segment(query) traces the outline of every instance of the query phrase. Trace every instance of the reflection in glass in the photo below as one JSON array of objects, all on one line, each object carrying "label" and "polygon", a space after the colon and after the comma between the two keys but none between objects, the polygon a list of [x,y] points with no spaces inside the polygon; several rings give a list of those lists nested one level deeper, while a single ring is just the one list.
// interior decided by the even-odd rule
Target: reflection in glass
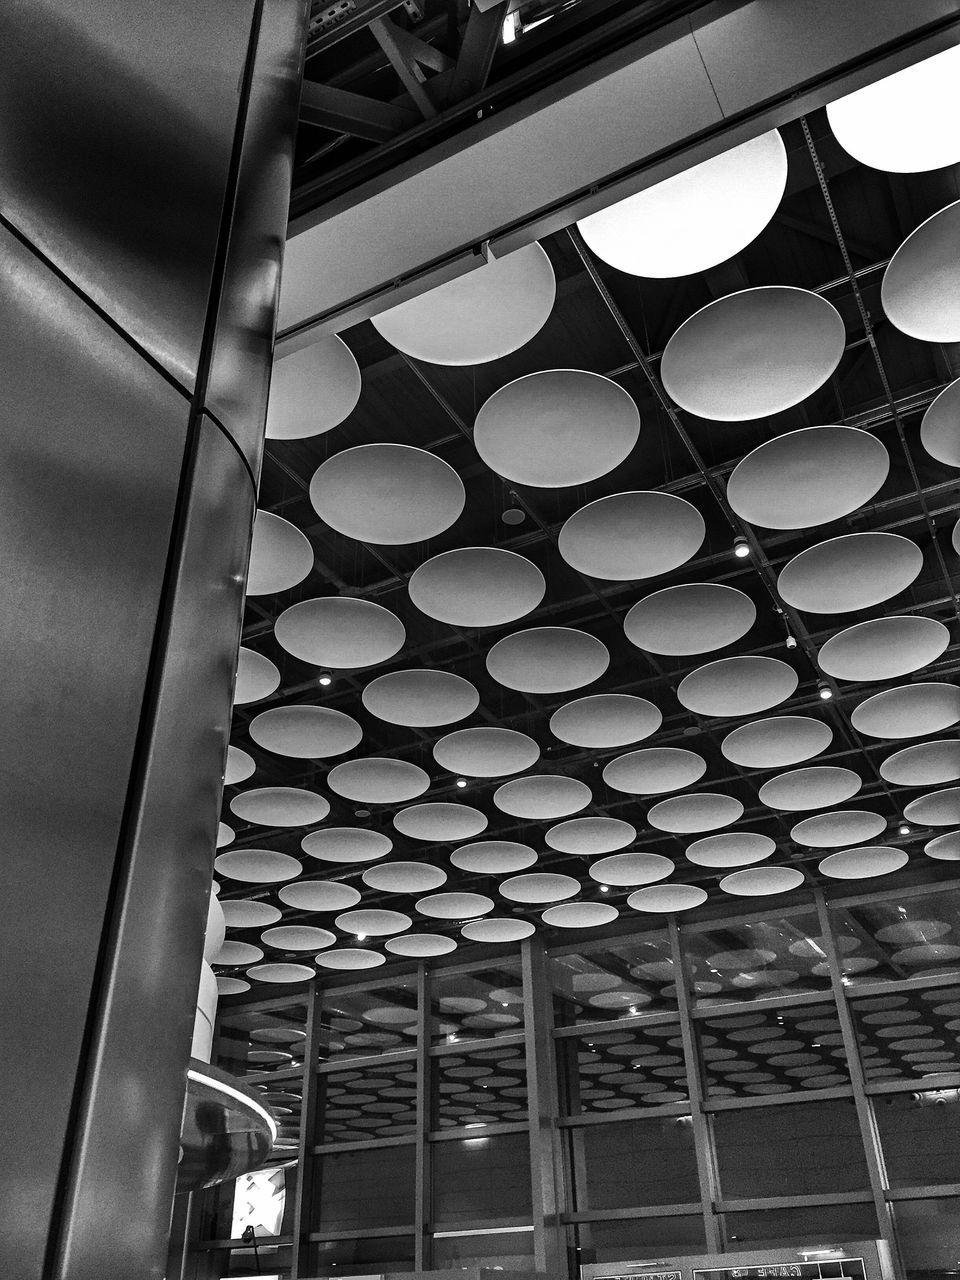
[{"label": "reflection in glass", "polygon": [[850,1085],[843,1039],[834,1004],[786,1004],[776,1009],[753,1010],[696,1020],[707,1092],[710,1098],[774,1095]]},{"label": "reflection in glass", "polygon": [[726,1200],[853,1191],[869,1188],[869,1179],[856,1108],[852,1099],[715,1112],[712,1121],[718,1161],[722,1197]]},{"label": "reflection in glass", "polygon": [[941,1277],[955,1276],[960,1255],[960,1218],[957,1199],[938,1198],[895,1202],[894,1213],[897,1236],[908,1280],[937,1280]]},{"label": "reflection in glass", "polygon": [[522,1031],[524,1019],[520,961],[506,960],[488,970],[459,974],[435,973],[430,982],[433,1043],[454,1043],[465,1040],[485,1039]]},{"label": "reflection in glass", "polygon": [[892,1093],[874,1098],[874,1108],[890,1185],[896,1187],[917,1186],[960,1182],[960,1089],[942,1089],[918,1093]]},{"label": "reflection in glass", "polygon": [[825,1240],[832,1242],[876,1238],[878,1234],[876,1214],[872,1204],[851,1204],[727,1213],[725,1217],[727,1242],[732,1250],[748,1250],[762,1246],[801,1246]]},{"label": "reflection in glass", "polygon": [[438,1269],[459,1269],[475,1266],[512,1271],[531,1271],[535,1269],[533,1227],[526,1231],[520,1230],[435,1236],[433,1242],[433,1268]]},{"label": "reflection in glass", "polygon": [[499,1046],[470,1053],[445,1055],[433,1059],[435,1110],[432,1127],[439,1128],[521,1121],[527,1120],[527,1078],[523,1044]]},{"label": "reflection in glass", "polygon": [[338,1060],[387,1054],[416,1047],[417,1005],[415,976],[406,976],[373,990],[323,993],[320,1011],[319,1061]]},{"label": "reflection in glass", "polygon": [[413,1271],[414,1267],[414,1236],[373,1237],[351,1240],[318,1241],[311,1245],[311,1257],[307,1274],[318,1277],[325,1276],[363,1275]]},{"label": "reflection in glass", "polygon": [[416,1121],[416,1071],[413,1056],[395,1058],[387,1057],[377,1061],[318,1075],[318,1126],[316,1140],[318,1144],[357,1141],[378,1137],[395,1137],[414,1132]]},{"label": "reflection in glass", "polygon": [[216,1064],[236,1076],[241,1077],[262,1073],[278,1074],[302,1071],[306,1036],[307,1009],[305,1004],[292,1004],[286,1008],[248,1011],[243,1008],[235,1008],[222,1013],[218,1021],[217,1052]]},{"label": "reflection in glass", "polygon": [[581,1224],[577,1229],[579,1263],[617,1261],[642,1256],[650,1251],[661,1253],[693,1253],[705,1251],[706,1243],[702,1215],[674,1215],[657,1218],[642,1218]]},{"label": "reflection in glass", "polygon": [[413,1144],[367,1150],[327,1153],[317,1159],[314,1224],[316,1230],[335,1231],[401,1226],[412,1222],[414,1217],[414,1190],[415,1150]]},{"label": "reflection in glass", "polygon": [[432,1145],[434,1222],[456,1228],[466,1222],[490,1219],[529,1219],[531,1215],[531,1189],[528,1133],[524,1132],[437,1142]]},{"label": "reflection in glass", "polygon": [[571,1025],[616,1019],[646,1011],[676,1010],[677,1006],[674,969],[668,935],[664,929],[643,934],[626,942],[611,943],[599,949],[591,948],[585,956],[572,953],[552,957],[549,968],[554,993],[554,1002],[557,1025]]},{"label": "reflection in glass", "polygon": [[830,909],[835,933],[844,946],[846,979],[853,984],[960,971],[960,889],[934,889],[929,893],[903,898],[892,896],[890,900]]},{"label": "reflection in glass", "polygon": [[292,1246],[267,1243],[258,1246],[257,1255],[250,1246],[194,1252],[187,1260],[183,1280],[221,1280],[261,1276],[265,1280],[275,1277],[285,1280],[292,1274]]},{"label": "reflection in glass", "polygon": [[696,1006],[700,1008],[767,997],[781,992],[785,995],[830,989],[829,969],[815,911],[797,913],[767,921],[747,921],[704,930],[685,929],[682,934],[682,945]]},{"label": "reflection in glass", "polygon": [[592,1126],[568,1131],[574,1150],[572,1163],[575,1171],[577,1213],[595,1209],[641,1208],[665,1204],[680,1204],[698,1201],[700,1195],[692,1126],[689,1116],[663,1117]]},{"label": "reflection in glass", "polygon": [[859,998],[851,1002],[867,1082],[910,1079],[921,1085],[923,1077],[945,1072],[960,1072],[960,1049],[957,1032],[960,1025],[960,987],[938,987],[927,990],[892,993],[887,995]]},{"label": "reflection in glass", "polygon": [[557,1039],[557,1053],[561,1071],[562,1111],[566,1116],[644,1106],[655,1106],[687,1101],[688,1093],[679,1021],[650,1026],[636,1025],[616,1031],[589,1033],[585,1036]]}]

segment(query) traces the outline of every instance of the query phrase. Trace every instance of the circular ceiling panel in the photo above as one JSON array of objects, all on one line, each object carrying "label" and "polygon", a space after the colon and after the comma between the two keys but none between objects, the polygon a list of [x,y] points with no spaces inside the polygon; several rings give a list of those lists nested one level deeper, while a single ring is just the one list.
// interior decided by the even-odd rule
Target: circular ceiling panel
[{"label": "circular ceiling panel", "polygon": [[798,869],[782,866],[766,866],[762,867],[751,867],[741,871],[734,872],[720,880],[719,886],[722,891],[731,895],[751,897],[772,895],[788,892],[800,886],[804,880],[803,873]]},{"label": "circular ceiling panel", "polygon": [[521,348],[540,331],[552,311],[556,293],[555,275],[549,259],[539,244],[531,244],[497,259],[490,256],[482,265],[373,317],[373,325],[386,340],[403,353],[429,363],[451,366],[474,365],[496,360]]},{"label": "circular ceiling panel", "polygon": [[756,833],[738,831],[705,837],[689,845],[686,850],[686,858],[695,865],[714,868],[724,868],[744,866],[765,860],[775,852],[776,844],[770,837]]},{"label": "circular ceiling panel", "polygon": [[960,788],[955,787],[934,792],[917,798],[908,803],[904,809],[904,816],[908,821],[924,826],[960,826]]},{"label": "circular ceiling panel", "polygon": [[563,692],[581,687],[599,678],[608,669],[609,653],[602,643],[588,632],[564,627],[538,627],[512,634],[498,641],[488,652],[486,662],[488,673],[501,685],[518,691],[544,694]]},{"label": "circular ceiling panel", "polygon": [[582,507],[563,524],[558,539],[558,548],[563,559],[579,573],[606,580],[625,581],[648,578],[674,570],[691,558],[701,546],[705,533],[704,519],[693,505],[677,496],[657,491],[632,491],[602,497]]},{"label": "circular ceiling panel", "polygon": [[881,286],[881,304],[890,322],[903,333],[921,340],[938,343],[960,342],[960,200],[940,210],[914,230],[897,249],[884,274]]},{"label": "circular ceiling panel", "polygon": [[895,785],[916,787],[940,785],[960,780],[960,740],[953,739],[927,742],[903,749],[889,756],[880,766],[881,777]]},{"label": "circular ceiling panel", "polygon": [[344,932],[353,934],[362,940],[366,936],[386,936],[396,934],[410,928],[412,924],[411,918],[404,913],[386,909],[357,909],[340,914],[334,919],[335,926]]},{"label": "circular ceiling panel", "polygon": [[830,766],[815,766],[794,770],[771,778],[760,787],[758,795],[762,804],[774,809],[790,811],[817,809],[839,804],[849,799],[859,791],[862,785],[862,779],[853,770]]},{"label": "circular ceiling panel", "polygon": [[362,703],[369,712],[388,723],[412,727],[431,727],[453,723],[471,715],[479,706],[479,693],[469,681],[452,673],[439,670],[407,669],[380,676],[369,683],[362,692]]},{"label": "circular ceiling panel", "polygon": [[531,922],[515,918],[490,918],[485,920],[471,922],[463,926],[460,933],[471,941],[495,944],[516,941],[532,935],[536,929]]},{"label": "circular ceiling panel", "polygon": [[[233,899],[222,902],[222,907],[225,923],[228,928],[247,928],[268,926],[280,920],[282,915],[279,909],[267,903],[252,899]],[[284,886],[279,892],[282,901],[284,891],[290,886]]]},{"label": "circular ceiling panel", "polygon": [[650,278],[673,278],[701,272],[731,258],[754,240],[773,217],[783,196],[787,175],[787,156],[778,130],[771,130],[577,222],[586,244],[601,260],[628,274]]},{"label": "circular ceiling panel", "polygon": [[842,535],[813,546],[795,556],[780,573],[777,585],[779,593],[786,603],[802,611],[825,614],[839,614],[872,607],[897,595],[912,583],[922,568],[923,556],[915,543],[899,535],[881,532],[867,532]]},{"label": "circular ceiling panel", "polygon": [[824,858],[819,865],[820,872],[829,878],[847,880],[859,880],[888,874],[903,867],[908,862],[908,855],[903,851],[895,848],[879,846],[862,846],[839,851]]},{"label": "circular ceiling panel", "polygon": [[418,912],[422,915],[433,918],[452,920],[466,920],[485,915],[494,909],[494,901],[485,895],[468,892],[450,892],[435,894],[419,899],[415,905]]},{"label": "circular ceiling panel", "polygon": [[345,762],[332,768],[327,776],[327,784],[336,794],[353,801],[382,804],[397,803],[411,800],[421,795],[428,789],[430,780],[426,772],[412,763],[388,757],[368,757]]},{"label": "circular ceiling panel", "polygon": [[615,790],[629,794],[650,795],[679,790],[691,785],[700,779],[706,771],[706,761],[696,753],[678,748],[662,747],[637,750],[610,761],[603,769],[602,776],[605,783]]},{"label": "circular ceiling panel", "polygon": [[531,847],[520,843],[496,840],[471,843],[451,852],[450,858],[451,864],[462,870],[490,874],[504,874],[522,870],[537,863],[537,854]]},{"label": "circular ceiling panel", "polygon": [[475,628],[503,625],[517,620],[537,607],[545,595],[546,585],[542,573],[532,562],[512,552],[492,547],[469,547],[445,552],[426,561],[415,570],[408,583],[410,600],[426,616],[453,626]]},{"label": "circular ceiling panel", "polygon": [[231,812],[246,821],[269,827],[294,827],[311,825],[321,821],[329,814],[330,806],[325,798],[307,790],[284,787],[266,787],[245,792],[234,797],[230,803]]},{"label": "circular ceiling panel", "polygon": [[248,753],[230,744],[227,749],[224,777],[224,784],[228,786],[236,785],[252,776],[256,769],[256,763]]},{"label": "circular ceiling panel", "polygon": [[293,884],[285,885],[278,891],[278,898],[287,905],[312,912],[325,912],[342,911],[356,905],[361,899],[361,893],[352,886],[335,881],[302,881]]},{"label": "circular ceiling panel", "polygon": [[386,856],[392,848],[392,842],[389,837],[378,832],[362,828],[341,828],[327,829],[311,833],[302,839],[301,846],[304,853],[321,861],[340,864],[362,863],[376,860]]},{"label": "circular ceiling panel", "polygon": [[681,834],[708,831],[726,826],[738,820],[743,814],[743,804],[733,797],[717,793],[701,793],[674,797],[660,801],[649,810],[647,817],[650,825],[659,830]]},{"label": "circular ceiling panel", "polygon": [[276,359],[273,364],[266,424],[266,438],[271,439],[299,439],[322,434],[336,427],[350,415],[358,402],[361,391],[360,371],[352,352],[340,338],[331,335],[323,337],[300,350]]},{"label": "circular ceiling panel", "polygon": [[760,769],[777,768],[799,763],[820,754],[832,742],[832,731],[827,725],[813,718],[798,716],[784,716],[755,721],[735,729],[722,740],[721,751],[725,758],[742,767]]},{"label": "circular ceiling panel", "polygon": [[226,852],[216,856],[214,866],[217,873],[228,878],[246,883],[274,883],[291,879],[300,874],[302,869],[299,861],[294,857],[270,850],[245,848]]},{"label": "circular ceiling panel", "polygon": [[721,584],[695,583],[670,587],[649,595],[632,606],[624,620],[624,630],[628,641],[644,651],[670,656],[681,656],[714,651],[735,642],[749,631],[756,619],[756,608],[751,599],[739,590]]},{"label": "circular ceiling panel", "polygon": [[616,854],[602,858],[593,863],[589,870],[590,877],[599,883],[618,887],[643,885],[664,879],[674,872],[675,866],[672,860],[659,854],[640,852]]},{"label": "circular ceiling panel", "polygon": [[482,405],[474,426],[474,444],[482,460],[496,473],[510,481],[535,487],[565,487],[585,484],[607,474],[626,459],[640,438],[640,416],[632,397],[614,381],[600,375],[580,370],[559,369],[532,373],[504,385]]},{"label": "circular ceiling panel", "polygon": [[494,727],[479,727],[456,731],[438,740],[433,747],[434,758],[441,767],[455,774],[461,774],[471,777],[498,777],[521,772],[536,763],[540,756],[540,748],[534,740],[526,735],[512,730]]},{"label": "circular ceiling panel", "polygon": [[628,906],[637,911],[656,913],[666,913],[689,910],[701,905],[708,899],[707,891],[697,886],[678,883],[672,883],[639,889],[630,894],[627,900]]},{"label": "circular ceiling panel", "polygon": [[336,935],[325,929],[313,926],[301,925],[294,925],[267,929],[261,935],[262,941],[272,947],[285,951],[317,951],[333,945],[337,940]]},{"label": "circular ceiling panel", "polygon": [[885,681],[909,674],[936,660],[949,645],[949,630],[942,624],[921,614],[885,617],[856,624],[836,634],[821,647],[817,661],[825,673],[838,679],[852,681]]},{"label": "circular ceiling panel", "polygon": [[662,724],[662,716],[658,708],[645,699],[623,694],[598,694],[575,700],[559,708],[551,717],[549,723],[551,731],[559,740],[572,745],[591,748],[609,748],[630,745],[651,736]]},{"label": "circular ceiling panel", "polygon": [[250,737],[259,745],[276,754],[299,759],[327,758],[345,753],[355,748],[362,740],[362,728],[352,717],[331,708],[307,705],[298,705],[272,708],[259,714],[249,724]]},{"label": "circular ceiling panel", "polygon": [[349,538],[377,545],[404,545],[425,541],[449,529],[463,513],[466,492],[457,472],[430,451],[394,443],[377,443],[348,448],[325,461],[313,475],[309,489],[312,507],[327,525]]},{"label": "circular ceiling panel", "polygon": [[747,289],[715,300],[689,318],[669,339],[661,361],[661,375],[666,391],[680,407],[703,418],[721,421],[741,421],[771,416],[802,401],[824,383],[836,369],[845,348],[845,329],[840,315],[826,299],[802,289],[784,286]]},{"label": "circular ceiling panel", "polygon": [[950,861],[960,861],[960,831],[946,833],[935,838],[925,844],[924,851],[927,855],[937,860]]},{"label": "circular ceiling panel", "polygon": [[851,713],[851,723],[857,731],[874,738],[902,738],[917,737],[940,732],[960,721],[960,689],[950,684],[935,682],[913,684],[883,691],[861,702]]},{"label": "circular ceiling panel", "polygon": [[610,923],[618,917],[619,913],[616,907],[609,904],[589,902],[571,902],[547,908],[540,916],[544,923],[553,927],[575,929],[599,927]]},{"label": "circular ceiling panel", "polygon": [[219,822],[216,840],[216,849],[224,848],[235,840],[235,833],[233,829],[223,822]]},{"label": "circular ceiling panel", "polygon": [[397,955],[416,958],[426,958],[447,954],[457,949],[457,944],[455,940],[440,934],[428,933],[409,934],[388,939],[384,945],[386,950]]},{"label": "circular ceiling panel", "polygon": [[382,954],[365,948],[355,947],[323,952],[316,957],[316,962],[319,967],[340,971],[350,971],[374,968],[384,964],[386,959]]},{"label": "circular ceiling panel", "polygon": [[498,810],[511,816],[535,820],[554,819],[567,816],[585,808],[593,800],[590,788],[579,780],[561,775],[536,775],[515,779],[502,785],[494,792],[493,801]]},{"label": "circular ceiling panel", "polygon": [[393,893],[424,893],[441,887],[447,880],[446,874],[441,868],[425,863],[408,861],[386,863],[367,869],[362,875],[363,882],[371,888]]},{"label": "circular ceiling panel", "polygon": [[339,669],[356,669],[385,661],[400,651],[405,639],[405,629],[399,619],[388,610],[369,601],[347,597],[322,597],[300,602],[282,612],[275,623],[275,635],[282,648],[299,660],[318,666]]},{"label": "circular ceiling panel", "polygon": [[251,649],[241,646],[239,650],[237,674],[234,696],[234,703],[239,706],[261,700],[276,691],[280,683],[280,673],[274,663],[264,656]]},{"label": "circular ceiling panel", "polygon": [[402,834],[414,839],[429,842],[452,842],[470,839],[484,830],[488,824],[485,815],[473,807],[452,803],[435,802],[422,804],[398,811],[393,820],[394,827]]},{"label": "circular ceiling panel", "polygon": [[952,467],[960,468],[960,377],[942,390],[931,403],[925,412],[921,422],[920,437],[923,447],[931,457]]},{"label": "circular ceiling panel", "polygon": [[790,836],[795,843],[812,848],[832,848],[872,839],[886,829],[887,823],[883,817],[873,812],[860,810],[848,810],[821,814],[802,820],[791,829]]},{"label": "circular ceiling panel", "polygon": [[719,659],[698,668],[682,679],[676,694],[681,705],[699,715],[718,717],[740,717],[765,711],[783,702],[792,695],[798,684],[797,674],[787,663],[767,657],[750,655]]},{"label": "circular ceiling panel", "polygon": [[302,532],[289,522],[269,512],[258,510],[255,516],[246,588],[247,596],[258,596],[287,590],[301,582],[313,568],[314,556],[311,544]]},{"label": "circular ceiling panel", "polygon": [[889,470],[889,457],[883,444],[871,433],[847,426],[812,426],[785,433],[765,442],[742,459],[728,479],[727,498],[734,511],[751,524],[770,529],[803,529],[821,525],[850,514],[869,500],[882,487]]},{"label": "circular ceiling panel", "polygon": [[273,984],[295,984],[311,980],[315,976],[313,970],[307,966],[293,963],[266,963],[253,966],[247,970],[247,975],[257,981]]},{"label": "circular ceiling panel", "polygon": [[636,839],[637,831],[630,823],[610,817],[587,817],[567,821],[552,827],[545,834],[545,842],[551,849],[577,856],[594,856],[613,852],[626,847]]},{"label": "circular ceiling panel", "polygon": [[218,994],[222,996],[240,994],[250,990],[251,983],[232,977],[217,975],[217,984]]},{"label": "circular ceiling panel", "polygon": [[499,890],[501,895],[511,901],[530,904],[553,903],[572,897],[580,891],[581,885],[576,879],[568,875],[553,873],[531,873],[512,877],[500,883]]}]

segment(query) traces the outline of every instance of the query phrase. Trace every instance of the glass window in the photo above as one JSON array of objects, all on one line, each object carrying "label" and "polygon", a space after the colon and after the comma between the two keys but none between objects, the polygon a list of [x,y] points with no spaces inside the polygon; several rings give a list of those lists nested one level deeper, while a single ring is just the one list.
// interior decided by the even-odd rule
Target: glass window
[{"label": "glass window", "polygon": [[527,1120],[527,1078],[523,1044],[501,1046],[469,1053],[444,1055],[433,1059],[435,1110],[433,1128],[443,1128]]},{"label": "glass window", "polygon": [[287,1236],[292,1232],[292,1217],[299,1166],[294,1161],[286,1164],[270,1165],[207,1189],[199,1194],[199,1236],[205,1240],[239,1240],[248,1226],[253,1226],[259,1238]]},{"label": "glass window", "polygon": [[412,1271],[414,1267],[414,1236],[367,1237],[366,1239],[319,1241],[311,1245],[308,1275],[319,1276],[364,1275]]},{"label": "glass window", "polygon": [[315,1230],[337,1231],[404,1225],[414,1221],[415,1148],[412,1144],[350,1152],[329,1153],[316,1157],[315,1184]]},{"label": "glass window", "polygon": [[529,1135],[524,1132],[444,1141],[431,1144],[434,1203],[434,1221],[439,1226],[457,1227],[465,1223],[483,1220],[529,1218],[531,1214]]},{"label": "glass window", "polygon": [[320,1011],[319,1052],[320,1061],[366,1057],[411,1049],[416,1047],[417,1003],[415,976],[409,975],[373,990],[332,992],[323,994]]},{"label": "glass window", "polygon": [[514,1230],[447,1236],[435,1236],[433,1242],[433,1269],[458,1269],[476,1266],[513,1271],[534,1271],[534,1238],[532,1229],[528,1231]]},{"label": "glass window", "polygon": [[852,1099],[730,1110],[714,1113],[713,1122],[722,1197],[726,1200],[860,1190],[870,1185],[856,1109]]},{"label": "glass window", "polygon": [[696,1020],[707,1095],[712,1098],[784,1094],[814,1089],[850,1086],[843,1041],[835,1006],[831,1003],[822,1005],[786,1004],[777,1009],[754,1010]]},{"label": "glass window", "polygon": [[960,987],[949,986],[852,1000],[851,1005],[858,1036],[865,1075],[868,1082],[890,1079],[909,1079],[921,1084],[923,1077],[938,1073],[960,1071],[960,1043],[957,1038],[960,1025]]},{"label": "glass window", "polygon": [[666,1253],[692,1253],[705,1251],[706,1245],[702,1215],[698,1214],[599,1222],[579,1225],[577,1229],[579,1263],[619,1261],[637,1257],[650,1250]]},{"label": "glass window", "polygon": [[183,1280],[220,1280],[228,1277],[235,1280],[273,1275],[287,1280],[292,1270],[292,1247],[267,1243],[258,1245],[257,1254],[248,1246],[231,1249],[222,1249],[194,1252],[188,1258]]},{"label": "glass window", "polygon": [[307,1008],[305,1003],[293,1003],[288,1007],[263,1010],[231,1009],[222,1013],[218,1021],[218,1031],[215,1043],[217,1064],[235,1076],[241,1077],[259,1073],[302,1073],[306,1032]]},{"label": "glass window", "polygon": [[898,1201],[893,1205],[897,1237],[908,1280],[942,1280],[956,1275],[960,1256],[960,1200],[952,1198]]},{"label": "glass window", "polygon": [[727,1241],[733,1251],[748,1250],[762,1246],[808,1245],[822,1241],[831,1243],[876,1238],[879,1232],[873,1204],[829,1205],[792,1209],[775,1209],[725,1214]]},{"label": "glass window", "polygon": [[255,1089],[269,1106],[278,1125],[278,1137],[274,1147],[276,1152],[285,1151],[295,1155],[299,1148],[299,1139],[302,1110],[302,1077],[281,1079],[271,1083],[255,1085]]},{"label": "glass window", "polygon": [[933,889],[929,892],[906,898],[893,896],[890,900],[831,909],[831,918],[840,949],[844,953],[846,978],[850,984],[900,979],[921,974],[945,973],[960,970],[960,890]]},{"label": "glass window", "polygon": [[874,1107],[890,1185],[894,1187],[918,1186],[960,1182],[960,1090],[950,1089],[916,1093],[896,1093],[874,1097]]},{"label": "glass window", "polygon": [[658,1205],[699,1201],[700,1194],[692,1127],[689,1116],[676,1117],[652,1117],[641,1120],[589,1126],[568,1132],[572,1150],[576,1189],[576,1212],[596,1209],[643,1208]]},{"label": "glass window", "polygon": [[561,1038],[556,1041],[556,1050],[561,1072],[561,1106],[564,1115],[575,1115],[687,1101],[688,1093],[679,1022],[648,1027],[634,1026],[617,1031],[589,1034],[581,1038]]},{"label": "glass window", "polygon": [[551,958],[550,969],[557,1025],[573,1025],[604,1020],[613,1020],[645,1011],[675,1010],[677,1006],[675,975],[667,932],[658,930],[642,934],[628,942],[617,942],[598,949],[591,948],[587,955],[563,954]]},{"label": "glass window", "polygon": [[830,990],[830,979],[816,914],[813,910],[766,921],[733,922],[707,930],[682,930],[682,944],[697,1007],[746,1001],[775,994]]},{"label": "glass window", "polygon": [[373,1063],[317,1075],[318,1123],[316,1142],[320,1144],[366,1140],[377,1137],[395,1137],[413,1133],[416,1127],[416,1072],[414,1059],[407,1057],[394,1059],[387,1057]]},{"label": "glass window", "polygon": [[487,1039],[495,1036],[522,1031],[524,1022],[520,961],[506,960],[489,969],[462,974],[447,974],[441,971],[433,975],[430,982],[431,1010],[433,1017],[432,1038],[434,1043],[453,1043],[465,1040]]}]

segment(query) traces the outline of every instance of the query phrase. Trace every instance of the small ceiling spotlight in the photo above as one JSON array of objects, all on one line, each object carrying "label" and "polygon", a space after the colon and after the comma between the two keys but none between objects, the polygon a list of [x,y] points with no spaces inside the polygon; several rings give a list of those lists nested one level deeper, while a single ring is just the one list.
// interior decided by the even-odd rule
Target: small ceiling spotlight
[{"label": "small ceiling spotlight", "polygon": [[818,686],[819,696],[823,701],[831,700],[833,696],[833,692],[828,683],[820,679]]},{"label": "small ceiling spotlight", "polygon": [[456,779],[456,788],[463,789],[467,787],[467,780],[461,777]]},{"label": "small ceiling spotlight", "polygon": [[362,942],[362,941],[366,940],[366,934],[362,933],[358,933],[356,936],[357,940]]},{"label": "small ceiling spotlight", "polygon": [[507,525],[514,526],[521,524],[526,518],[525,512],[521,508],[511,507],[504,510],[501,515],[502,522]]},{"label": "small ceiling spotlight", "polygon": [[749,557],[750,553],[750,548],[746,538],[739,534],[734,540],[733,547],[733,553],[736,557],[741,559]]},{"label": "small ceiling spotlight", "polygon": [[319,685],[326,687],[332,684],[333,677],[329,672],[324,671],[319,674],[318,679]]},{"label": "small ceiling spotlight", "polygon": [[600,890],[601,893],[608,893],[610,888],[606,885],[601,885]]},{"label": "small ceiling spotlight", "polygon": [[796,649],[798,643],[796,638],[790,633],[786,634],[785,644],[787,649],[792,650]]},{"label": "small ceiling spotlight", "polygon": [[911,828],[906,822],[901,822],[899,826],[899,834],[903,836],[910,834]]}]

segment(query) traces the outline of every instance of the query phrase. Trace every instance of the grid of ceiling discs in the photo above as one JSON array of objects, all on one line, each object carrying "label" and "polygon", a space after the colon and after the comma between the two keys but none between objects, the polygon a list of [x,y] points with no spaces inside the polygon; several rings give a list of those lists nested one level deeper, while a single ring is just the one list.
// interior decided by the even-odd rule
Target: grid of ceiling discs
[{"label": "grid of ceiling discs", "polygon": [[575,1062],[568,1067],[571,1086],[576,1083],[569,1099],[571,1113],[618,1110],[630,1107],[665,1105],[689,1099],[679,1023],[669,1023],[645,1028],[589,1034],[566,1050],[575,1053]]},{"label": "grid of ceiling discs", "polygon": [[[909,857],[888,832],[892,793],[912,787],[903,817],[930,832],[924,848],[936,860],[960,855],[960,749],[950,731],[960,720],[960,690],[933,670],[951,643],[947,625],[915,608],[915,584],[942,573],[937,555],[917,535],[866,528],[866,507],[903,468],[876,433],[828,422],[773,432],[733,461],[725,496],[737,518],[787,549],[777,563],[776,593],[817,637],[816,667],[779,643],[769,654],[770,603],[752,577],[744,591],[715,580],[673,581],[727,526],[712,500],[641,487],[645,428],[634,396],[614,379],[578,368],[539,368],[503,383],[480,404],[454,467],[432,449],[380,439],[356,445],[344,425],[361,402],[362,376],[347,344],[329,336],[277,362],[267,432],[283,449],[322,436],[326,455],[309,480],[310,523],[318,538],[376,557],[404,588],[393,608],[335,585],[269,613],[278,652],[312,676],[275,706],[281,670],[254,647],[240,651],[238,724],[257,756],[235,743],[228,762],[229,791],[216,868],[222,884],[276,897],[282,923],[235,910],[219,963],[229,992],[248,982],[300,982],[317,971],[371,968],[391,957],[441,956],[460,944],[511,942],[538,928],[591,930],[627,911],[646,915],[695,909],[711,896],[758,897],[793,892],[807,879],[790,850],[802,850],[825,879],[870,880],[902,869]],[[781,283],[727,294],[697,309],[669,337],[658,370],[671,400],[718,436],[801,405],[830,381],[843,360],[849,323],[823,294]],[[646,277],[687,277],[722,263],[762,233],[783,201],[789,162],[776,130],[587,219],[579,228],[592,253],[619,272]],[[484,366],[526,348],[549,323],[558,299],[552,259],[535,243],[377,317],[375,328],[398,351],[436,369]],[[941,208],[903,241],[884,272],[879,300],[892,331],[915,343],[960,341],[960,201]],[[313,572],[316,546],[293,522],[258,512],[247,593],[254,601],[293,590]],[[916,126],[928,134],[944,114],[909,81],[891,77],[860,117],[857,94],[830,108],[830,126],[848,152],[877,168],[903,172],[903,155],[879,156],[862,123],[888,111],[931,115]],[[514,493],[521,518],[548,492],[564,515],[547,560],[489,542],[491,525],[475,518],[499,485]],[[960,464],[955,428],[960,379],[929,405],[918,436],[924,472],[950,479]],[[601,603],[588,626],[536,615],[578,593]],[[621,691],[631,665],[659,685],[653,699]],[[823,712],[816,681],[843,695],[843,714]],[[525,732],[503,727],[504,707],[521,707]],[[316,676],[332,677],[337,706],[327,705]],[[844,764],[817,763],[820,755],[853,747]],[[922,74],[936,79],[944,64],[931,59]],[[678,746],[682,723],[697,740]]]},{"label": "grid of ceiling discs", "polygon": [[917,992],[901,993],[856,999],[853,1008],[866,1078],[873,1083],[887,1079],[910,1079],[960,1070],[960,1046],[957,1041],[960,1028],[960,986],[944,986]]},{"label": "grid of ceiling discs", "polygon": [[751,1011],[697,1021],[705,1081],[710,1097],[724,1097],[770,1095],[846,1085],[850,1083],[836,1009],[831,1005],[786,1006],[776,1011]]}]

